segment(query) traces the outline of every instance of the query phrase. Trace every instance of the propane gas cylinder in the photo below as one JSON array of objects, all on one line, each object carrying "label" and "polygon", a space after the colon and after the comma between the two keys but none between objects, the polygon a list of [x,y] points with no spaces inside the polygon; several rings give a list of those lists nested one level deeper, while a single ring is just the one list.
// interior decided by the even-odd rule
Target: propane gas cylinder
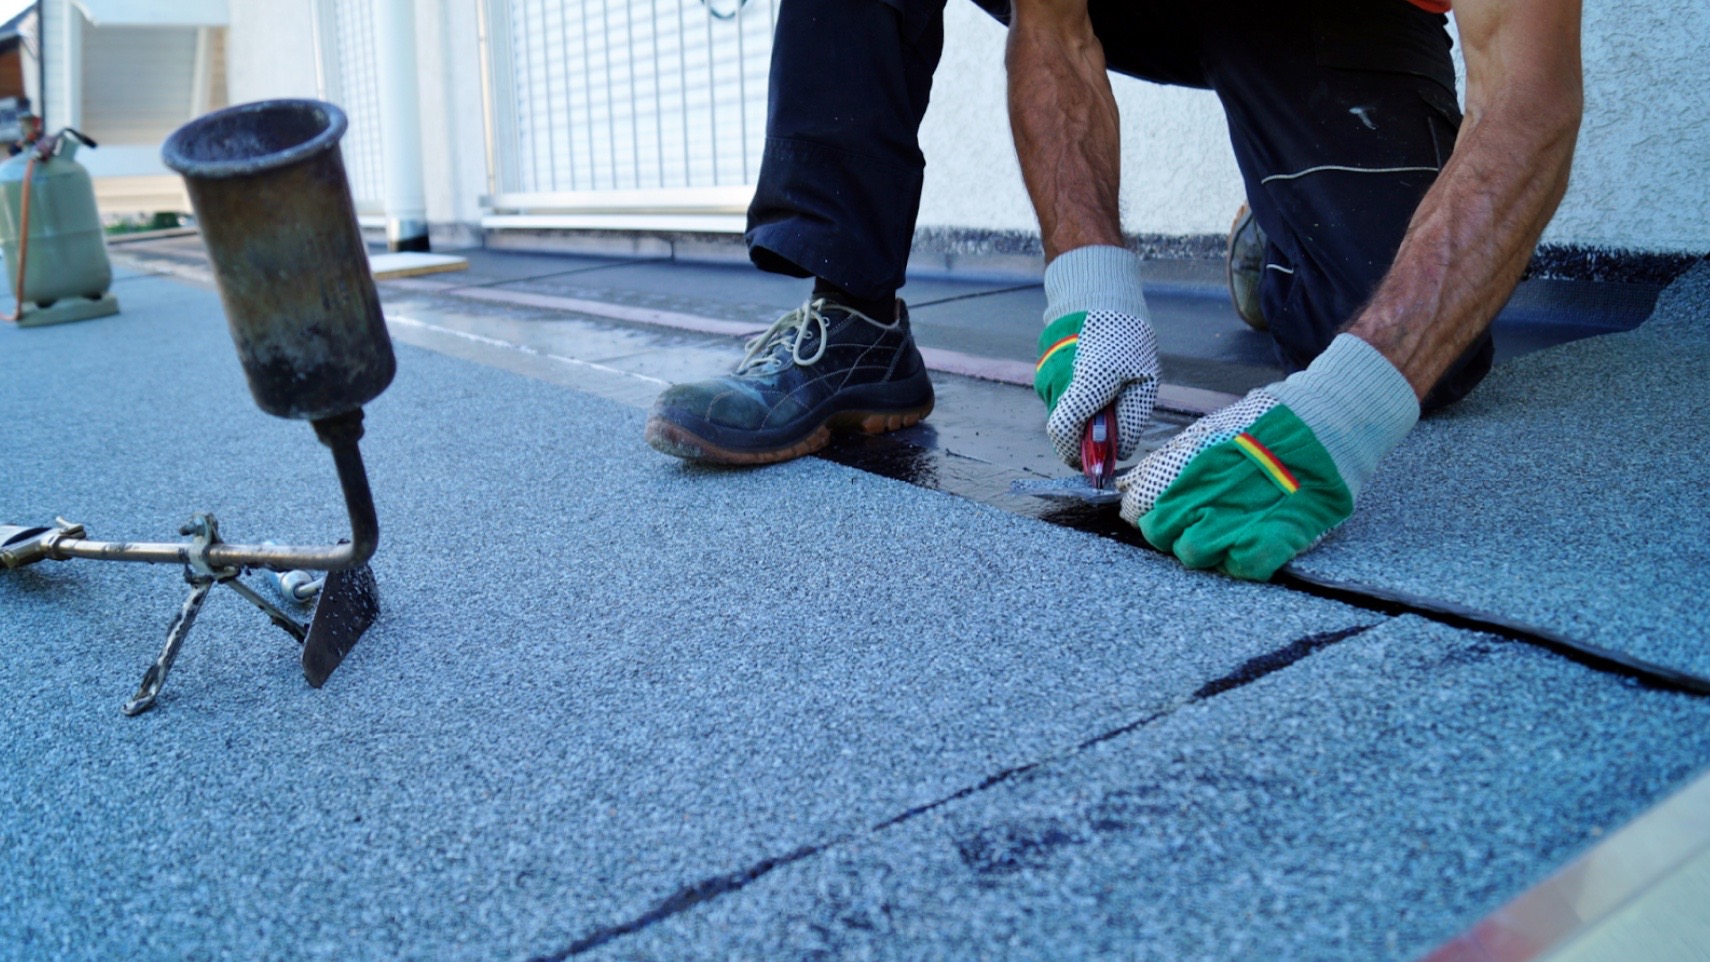
[{"label": "propane gas cylinder", "polygon": [[56,151],[42,159],[33,145],[0,165],[0,252],[4,255],[6,282],[14,298],[18,296],[16,271],[23,207],[22,188],[31,157],[37,157],[30,180],[28,249],[22,295],[28,303],[45,306],[66,297],[98,298],[110,288],[112,273],[90,174],[73,159],[79,145],[75,136],[59,136]]}]

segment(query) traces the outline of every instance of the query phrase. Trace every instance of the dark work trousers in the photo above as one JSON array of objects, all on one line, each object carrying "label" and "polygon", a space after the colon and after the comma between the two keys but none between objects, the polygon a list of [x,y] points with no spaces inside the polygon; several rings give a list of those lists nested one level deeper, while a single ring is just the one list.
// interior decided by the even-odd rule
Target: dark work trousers
[{"label": "dark work trousers", "polygon": [[[1308,365],[1367,302],[1392,262],[1414,211],[1453,148],[1460,120],[1445,20],[1401,0],[1089,0],[1090,16],[1111,70],[1150,81],[1214,90],[1220,98],[1250,205],[1269,241],[1259,295],[1280,362],[1290,372]],[[924,164],[917,137],[941,48],[943,0],[782,0],[775,39],[766,148],[746,234],[752,260],[763,269],[799,276],[819,276],[861,297],[879,297],[902,285],[919,202]],[[1488,332],[1448,372],[1424,404],[1428,410],[1461,398],[1489,372],[1493,350]],[[1007,23],[1008,0],[977,0],[988,12]]]}]

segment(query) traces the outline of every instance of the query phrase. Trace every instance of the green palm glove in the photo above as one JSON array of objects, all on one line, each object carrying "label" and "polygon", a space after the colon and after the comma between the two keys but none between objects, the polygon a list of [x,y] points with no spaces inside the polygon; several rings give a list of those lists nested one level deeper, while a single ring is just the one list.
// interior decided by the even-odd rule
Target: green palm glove
[{"label": "green palm glove", "polygon": [[1201,419],[1117,481],[1123,493],[1122,517],[1138,526],[1150,544],[1176,555],[1188,567],[1217,569],[1240,579],[1265,580],[1351,515],[1355,501],[1380,460],[1409,432],[1419,417],[1418,400],[1410,384],[1379,352],[1355,336],[1343,334],[1309,367],[1286,380],[1255,391],[1236,404]]}]

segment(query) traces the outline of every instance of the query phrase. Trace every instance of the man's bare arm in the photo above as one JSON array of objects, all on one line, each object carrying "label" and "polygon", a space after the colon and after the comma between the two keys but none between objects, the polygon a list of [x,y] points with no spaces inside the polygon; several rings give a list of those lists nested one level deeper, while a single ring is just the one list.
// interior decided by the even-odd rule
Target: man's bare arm
[{"label": "man's bare arm", "polygon": [[1120,140],[1117,105],[1107,75],[1103,47],[1093,32],[1085,0],[1014,0],[1006,54],[1010,119],[1023,176],[1040,223],[1047,263],[1066,251],[1091,245],[1123,246],[1119,220]]},{"label": "man's bare arm", "polygon": [[1565,191],[1582,110],[1580,47],[1580,0],[1457,0],[1455,8],[1468,69],[1465,118],[1454,153],[1413,217],[1392,268],[1372,300],[1348,330],[1378,349],[1407,379],[1421,399],[1486,328],[1512,292]]}]

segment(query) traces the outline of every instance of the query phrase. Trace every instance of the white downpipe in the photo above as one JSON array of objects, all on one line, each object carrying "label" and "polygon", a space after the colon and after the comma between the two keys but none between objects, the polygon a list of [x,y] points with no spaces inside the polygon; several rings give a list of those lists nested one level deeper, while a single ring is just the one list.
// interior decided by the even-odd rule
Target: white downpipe
[{"label": "white downpipe", "polygon": [[385,203],[388,244],[392,250],[428,250],[428,230],[421,148],[422,136],[418,86],[414,0],[373,0],[374,6]]}]

